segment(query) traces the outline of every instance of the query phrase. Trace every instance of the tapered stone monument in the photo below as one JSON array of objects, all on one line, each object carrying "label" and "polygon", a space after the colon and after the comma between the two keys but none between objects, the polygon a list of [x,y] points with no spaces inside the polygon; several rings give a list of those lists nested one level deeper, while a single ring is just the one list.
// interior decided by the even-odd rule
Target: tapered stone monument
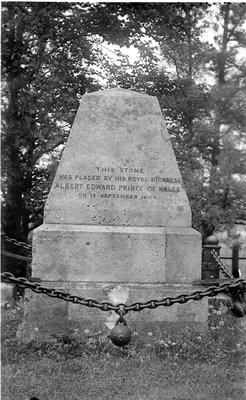
[{"label": "tapered stone monument", "polygon": [[[201,277],[201,238],[199,233],[191,228],[191,210],[160,107],[157,98],[128,90],[117,88],[87,94],[83,96],[45,206],[44,224],[35,230],[33,240],[33,275],[41,278],[44,285],[61,289],[76,295],[101,301],[106,300],[116,304],[157,299],[195,290],[191,282]],[[19,334],[25,341],[73,332],[104,331],[112,327],[118,315],[114,312],[103,312],[41,295],[29,293],[25,317]],[[185,305],[177,305],[127,314],[128,323],[135,329],[158,326],[167,322],[205,322],[207,317],[206,299],[198,303],[190,302]]]}]

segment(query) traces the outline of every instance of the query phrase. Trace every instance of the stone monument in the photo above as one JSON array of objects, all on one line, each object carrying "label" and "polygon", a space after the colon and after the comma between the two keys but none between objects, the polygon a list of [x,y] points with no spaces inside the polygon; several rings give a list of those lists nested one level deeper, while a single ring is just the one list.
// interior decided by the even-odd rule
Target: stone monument
[{"label": "stone monument", "polygon": [[[33,275],[42,279],[42,285],[56,288],[76,295],[101,301],[106,300],[116,304],[157,299],[195,290],[192,282],[201,277],[201,238],[199,233],[191,228],[191,211],[180,173],[157,98],[128,90],[116,88],[87,94],[83,96],[45,206],[44,224],[35,230],[33,240]],[[111,328],[118,317],[115,312],[106,312],[28,292],[29,301],[26,306],[25,317],[20,333],[24,341],[72,332],[105,331]],[[136,329],[150,325],[152,332],[155,325],[171,322],[205,322],[207,313],[206,299],[198,303],[192,302],[186,304],[128,313],[127,318],[129,325]]]}]

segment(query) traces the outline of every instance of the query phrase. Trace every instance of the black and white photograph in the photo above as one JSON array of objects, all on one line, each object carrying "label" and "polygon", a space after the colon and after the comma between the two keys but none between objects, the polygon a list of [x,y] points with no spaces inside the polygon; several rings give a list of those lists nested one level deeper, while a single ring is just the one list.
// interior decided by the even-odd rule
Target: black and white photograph
[{"label": "black and white photograph", "polygon": [[1,400],[246,400],[246,2],[203,2],[25,1],[1,1]]}]

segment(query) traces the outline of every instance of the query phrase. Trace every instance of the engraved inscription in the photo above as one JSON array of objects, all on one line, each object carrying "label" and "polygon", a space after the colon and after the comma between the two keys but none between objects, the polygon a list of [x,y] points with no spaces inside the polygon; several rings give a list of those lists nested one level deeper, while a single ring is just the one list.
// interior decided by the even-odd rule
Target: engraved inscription
[{"label": "engraved inscription", "polygon": [[74,175],[68,174],[59,174],[58,179],[54,184],[55,189],[70,191],[76,193],[79,199],[82,199],[86,197],[97,197],[109,199],[153,200],[157,199],[157,195],[161,196],[166,193],[177,194],[182,190],[181,182],[180,178],[175,177],[155,176],[148,176],[145,173],[144,168],[126,167],[121,167],[117,168],[111,167],[102,167],[96,166],[94,172],[93,170],[90,174],[78,173]]}]

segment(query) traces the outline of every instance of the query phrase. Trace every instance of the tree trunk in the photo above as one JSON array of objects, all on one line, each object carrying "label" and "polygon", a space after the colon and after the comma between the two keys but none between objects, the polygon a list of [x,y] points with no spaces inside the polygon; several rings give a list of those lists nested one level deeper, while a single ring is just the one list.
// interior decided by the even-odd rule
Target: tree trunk
[{"label": "tree trunk", "polygon": [[223,16],[224,20],[223,25],[223,33],[220,53],[218,58],[217,67],[218,68],[217,72],[218,90],[219,98],[217,98],[214,135],[212,147],[211,162],[212,169],[211,171],[212,175],[218,164],[218,157],[220,153],[220,132],[222,112],[223,108],[223,104],[221,100],[220,95],[226,82],[225,81],[225,75],[226,59],[227,55],[226,54],[227,50],[228,38],[229,14],[230,10],[230,3],[227,3],[221,6],[221,10],[223,6],[224,11]]}]

